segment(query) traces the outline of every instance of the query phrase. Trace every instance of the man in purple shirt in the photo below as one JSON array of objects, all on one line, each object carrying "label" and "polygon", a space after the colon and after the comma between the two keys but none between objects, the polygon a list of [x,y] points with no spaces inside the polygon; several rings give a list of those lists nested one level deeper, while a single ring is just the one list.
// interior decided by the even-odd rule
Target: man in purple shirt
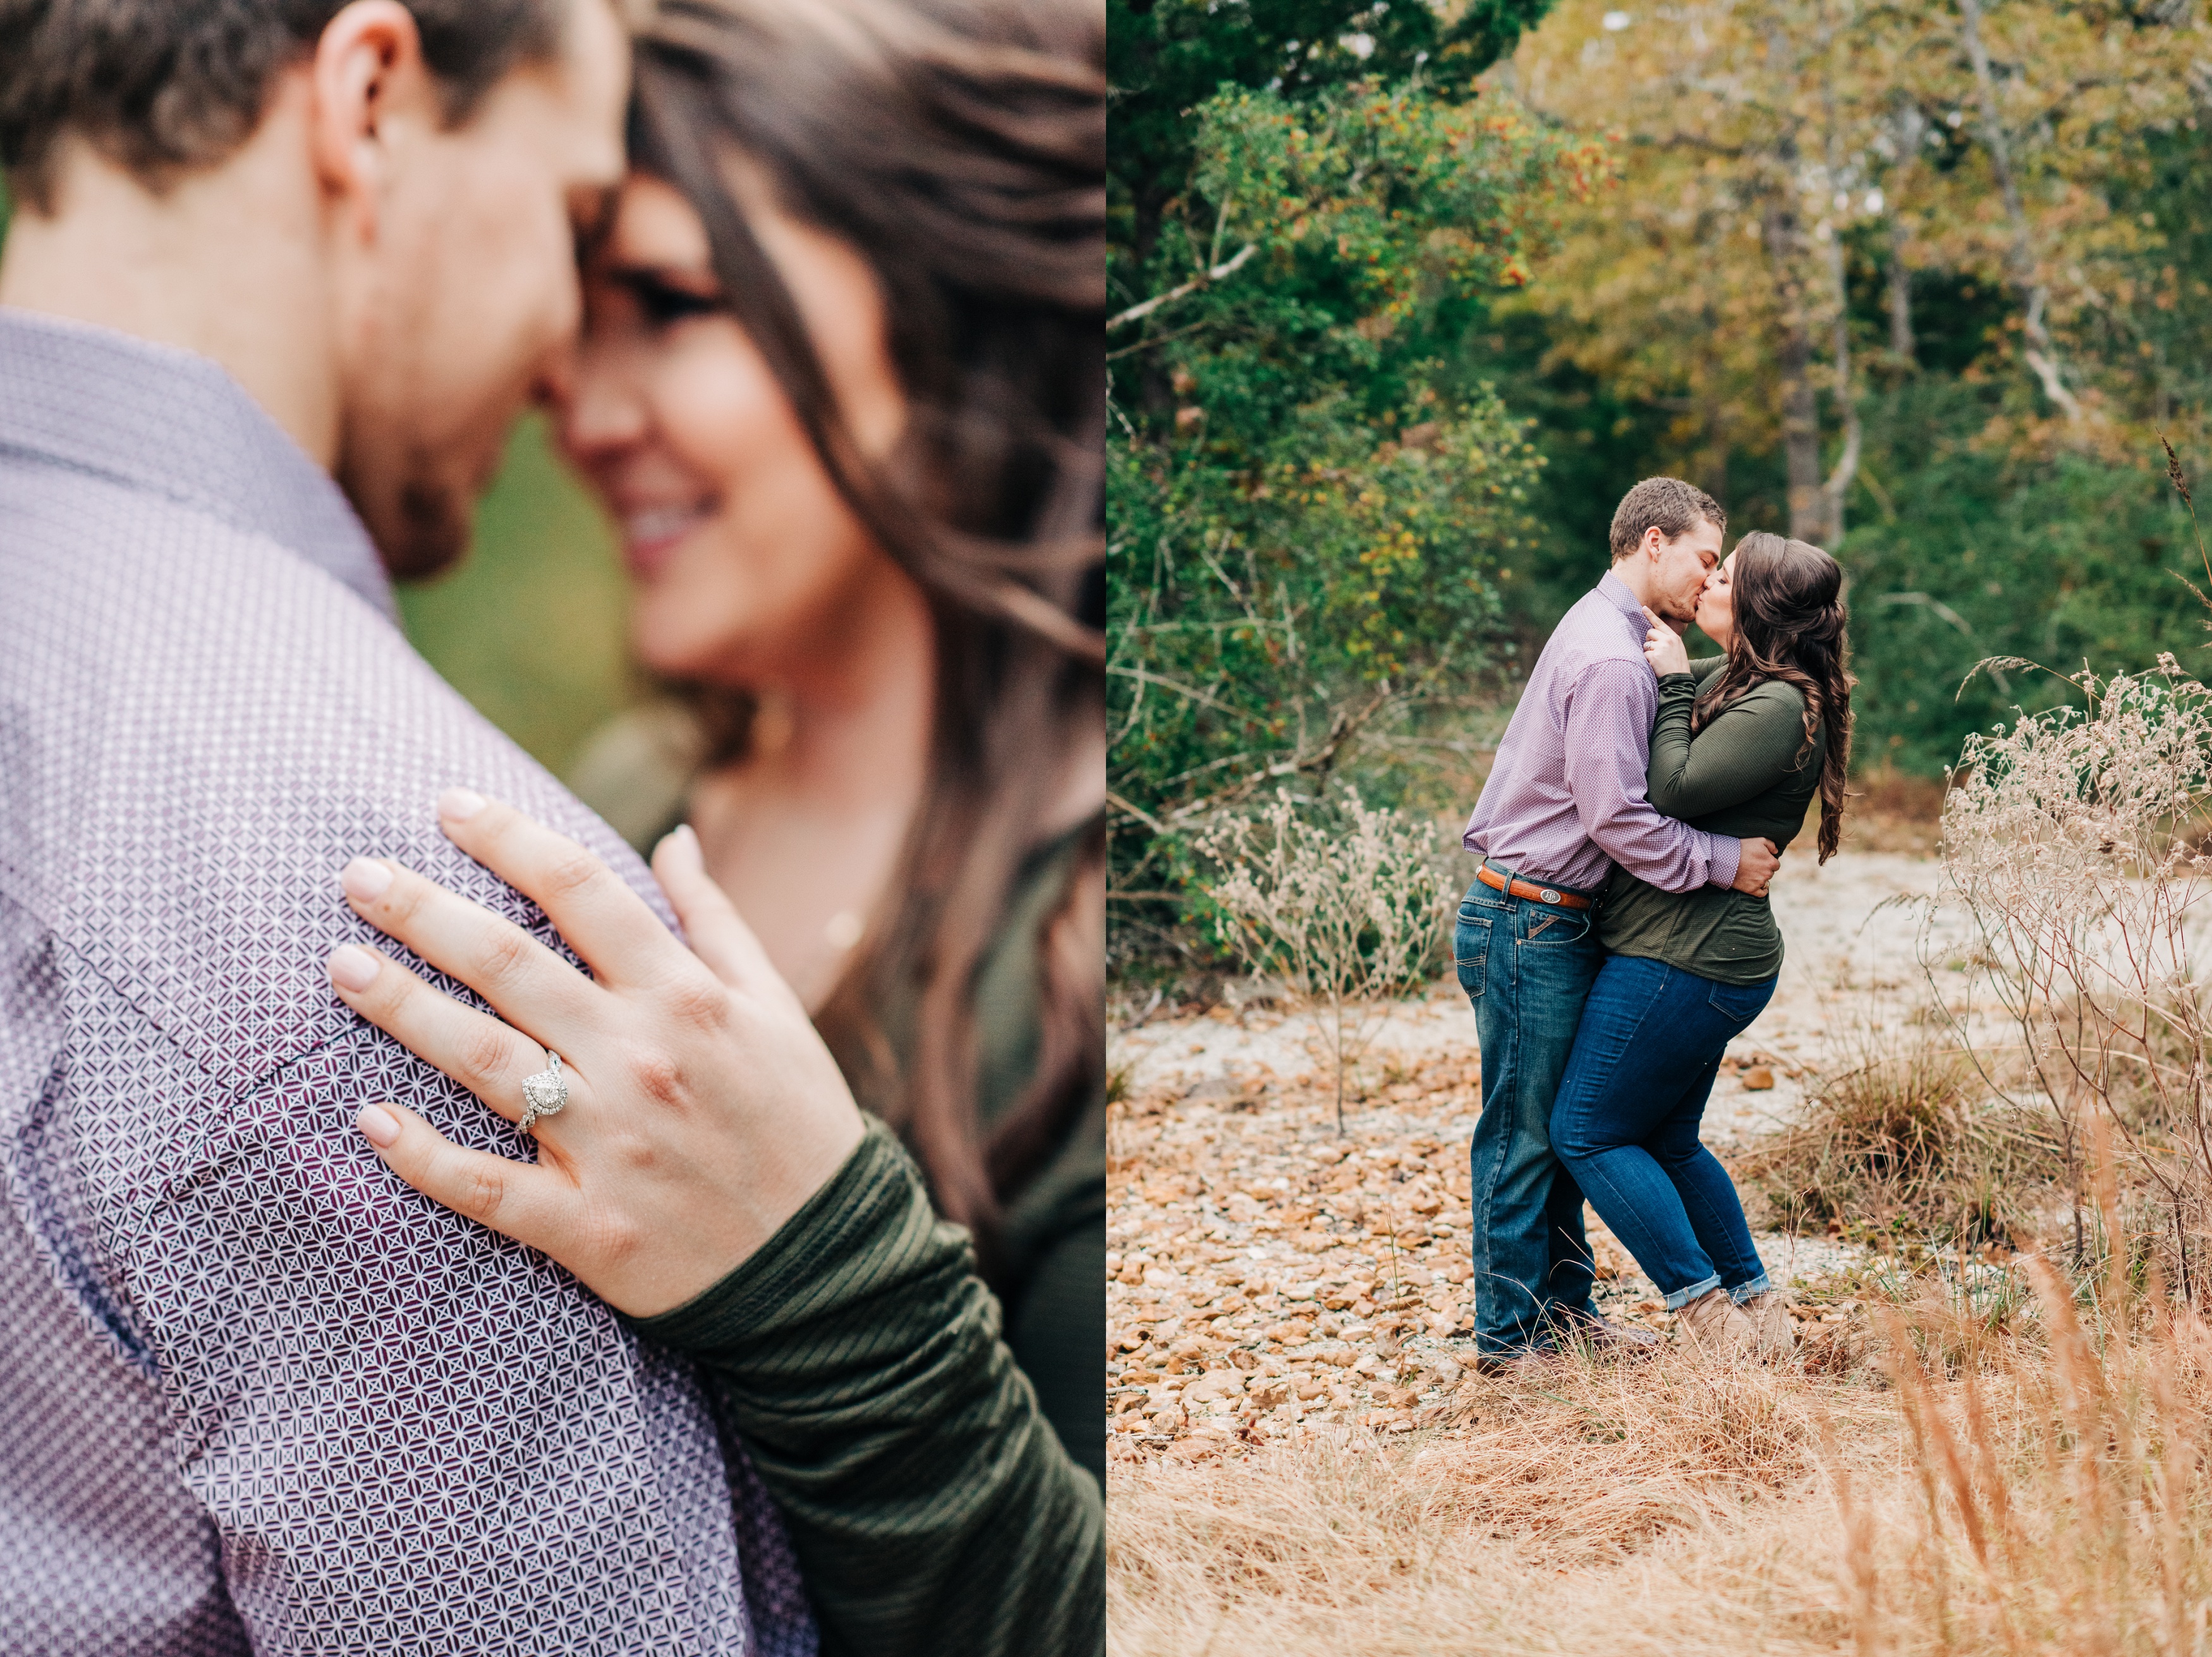
[{"label": "man in purple shirt", "polygon": [[1483,1072],[1483,1106],[1471,1147],[1478,1363],[1492,1369],[1538,1359],[1562,1337],[1578,1333],[1603,1344],[1631,1338],[1595,1314],[1580,1189],[1551,1152],[1547,1122],[1587,996],[1603,957],[1593,926],[1595,901],[1615,864],[1665,890],[1683,892],[1707,883],[1762,892],[1778,862],[1771,841],[1713,837],[1658,813],[1645,795],[1650,736],[1657,710],[1656,680],[1643,652],[1650,610],[1680,630],[1687,627],[1705,580],[1720,560],[1726,516],[1712,497],[1675,478],[1643,480],[1623,498],[1611,525],[1612,570],[1563,617],[1534,666],[1462,841],[1482,860],[1456,918],[1455,970],[1475,1011]]},{"label": "man in purple shirt", "polygon": [[16,0],[0,6],[0,155],[18,210],[0,264],[0,1652],[49,1654],[313,1653],[811,1653],[817,1642],[787,1541],[740,1454],[726,1450],[690,1369],[640,1341],[550,1262],[422,1199],[385,1171],[352,1124],[366,1103],[399,1099],[462,1144],[526,1156],[528,1141],[335,999],[323,963],[339,943],[377,941],[343,901],[337,871],[356,853],[387,853],[559,944],[543,917],[437,832],[431,802],[450,784],[489,790],[584,842],[667,916],[652,879],[615,836],[441,683],[396,630],[386,573],[424,574],[459,555],[478,490],[532,386],[562,372],[580,308],[571,251],[621,177],[628,38],[611,0]]}]

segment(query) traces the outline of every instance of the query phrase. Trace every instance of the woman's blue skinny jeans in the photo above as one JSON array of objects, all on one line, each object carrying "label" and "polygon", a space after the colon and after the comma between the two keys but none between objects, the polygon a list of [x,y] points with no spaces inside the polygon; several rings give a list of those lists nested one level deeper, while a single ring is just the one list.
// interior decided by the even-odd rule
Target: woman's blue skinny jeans
[{"label": "woman's blue skinny jeans", "polygon": [[1773,995],[1776,980],[1743,986],[1720,983],[1656,960],[1618,955],[1607,957],[1589,994],[1549,1120],[1551,1145],[1595,1210],[1675,1309],[1720,1286],[1740,1302],[1769,1287],[1732,1181],[1699,1138],[1701,1119],[1727,1043],[1751,1023]]}]

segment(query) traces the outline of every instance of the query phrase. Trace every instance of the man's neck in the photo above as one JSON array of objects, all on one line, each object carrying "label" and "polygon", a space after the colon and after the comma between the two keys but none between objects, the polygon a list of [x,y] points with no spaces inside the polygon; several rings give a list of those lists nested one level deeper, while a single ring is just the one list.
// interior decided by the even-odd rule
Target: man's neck
[{"label": "man's neck", "polygon": [[1644,578],[1645,571],[1638,567],[1641,560],[1632,557],[1613,561],[1610,568],[1610,574],[1625,587],[1639,605],[1650,606],[1652,603]]},{"label": "man's neck", "polygon": [[19,208],[10,226],[0,268],[0,304],[112,329],[198,354],[220,364],[318,464],[328,469],[335,459],[339,427],[337,366],[327,300],[329,285],[318,245],[319,204],[300,160],[301,140],[292,133],[289,155],[270,139],[282,113],[275,110],[251,142],[218,167],[184,177],[159,197],[84,144],[71,142],[58,167],[53,215]]}]

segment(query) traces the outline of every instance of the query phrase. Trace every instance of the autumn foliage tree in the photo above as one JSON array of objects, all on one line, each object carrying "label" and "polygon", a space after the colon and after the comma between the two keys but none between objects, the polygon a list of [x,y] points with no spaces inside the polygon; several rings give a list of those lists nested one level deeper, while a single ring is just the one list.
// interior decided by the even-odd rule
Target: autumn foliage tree
[{"label": "autumn foliage tree", "polygon": [[1930,774],[1954,761],[1966,733],[2058,695],[2063,680],[1961,681],[1981,656],[2017,653],[2069,669],[2084,659],[2136,669],[2203,642],[2195,605],[2181,585],[2195,561],[2159,478],[2158,432],[2198,449],[2211,366],[2211,36],[2197,5],[1965,0],[1904,8],[1843,0],[1713,0],[1642,7],[1566,0],[1492,76],[1545,118],[1609,136],[1619,185],[1568,213],[1559,249],[1512,303],[1540,337],[1541,370],[1501,385],[1526,406],[1525,385],[1572,373],[1642,414],[1650,437],[1635,465],[1688,475],[1730,504],[1735,528],[1785,528],[1832,547],[1849,569],[1861,675],[1861,755]]},{"label": "autumn foliage tree", "polygon": [[[2040,441],[2124,447],[2157,396],[2124,341],[2132,310],[2157,300],[2133,275],[2154,231],[2121,207],[2114,191],[2143,169],[2150,136],[2189,117],[2191,55],[2207,48],[2201,32],[2176,27],[2181,8],[1967,0],[1923,7],[1876,7],[1855,0],[1713,0],[1641,14],[1570,0],[1514,60],[1512,84],[1531,107],[1564,118],[1599,109],[1620,133],[1624,187],[1580,213],[1529,300],[1556,325],[1557,348],[1593,373],[1681,404],[1677,438],[1723,484],[1731,452],[1779,446],[1785,459],[1790,531],[1815,541],[1839,542],[1863,444],[1859,404],[1868,383],[1914,368],[1913,276],[1930,271],[2010,295],[1991,367],[2009,363],[2020,379],[2001,413],[2007,432]],[[1854,329],[1849,266],[1854,243],[1886,264],[1884,329]]]}]

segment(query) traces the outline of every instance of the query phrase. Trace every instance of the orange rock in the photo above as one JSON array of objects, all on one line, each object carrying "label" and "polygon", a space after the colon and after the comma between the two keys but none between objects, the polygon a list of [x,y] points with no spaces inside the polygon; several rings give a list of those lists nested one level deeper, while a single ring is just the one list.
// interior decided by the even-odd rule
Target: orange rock
[{"label": "orange rock", "polygon": [[1757,1065],[1742,1073],[1741,1086],[1745,1090],[1770,1090],[1777,1084],[1772,1069],[1765,1065]]}]

